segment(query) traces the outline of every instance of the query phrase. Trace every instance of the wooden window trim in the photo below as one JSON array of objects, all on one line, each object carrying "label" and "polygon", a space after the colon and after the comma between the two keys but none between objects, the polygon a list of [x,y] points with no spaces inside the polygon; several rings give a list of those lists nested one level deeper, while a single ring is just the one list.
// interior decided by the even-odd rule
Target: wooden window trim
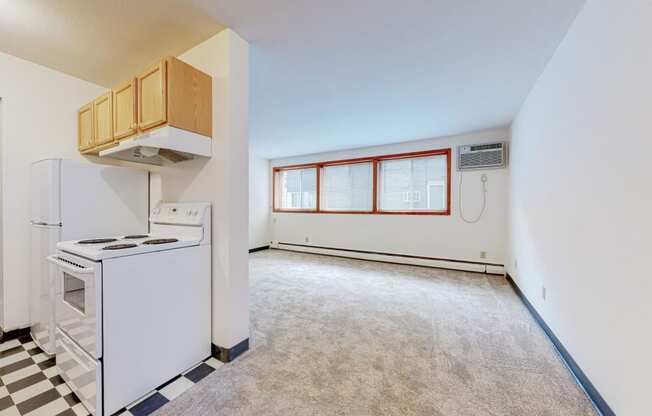
[{"label": "wooden window trim", "polygon": [[[320,170],[316,164],[305,164],[303,165],[299,165],[279,167],[273,167],[272,180],[273,189],[272,196],[273,212],[309,213],[319,213],[320,201],[319,193],[320,187],[320,177],[319,172]],[[286,208],[277,208],[277,194],[276,190],[277,184],[277,173],[282,171],[307,169],[312,168],[316,169],[316,207],[313,209],[296,208],[298,209]]]},{"label": "wooden window trim", "polygon": [[[451,216],[452,156],[451,148],[440,149],[394,154],[338,160],[282,166],[272,168],[272,212],[278,213],[335,214],[382,215],[414,215]],[[388,160],[407,159],[432,156],[445,155],[447,164],[447,206],[445,210],[433,211],[386,211],[380,210],[378,202],[379,192],[378,188],[379,182],[378,172],[382,161]],[[372,211],[321,210],[321,169],[326,166],[333,166],[371,162],[373,172]],[[302,209],[277,208],[277,173],[282,171],[291,170],[307,169],[312,168],[316,169],[316,208],[310,210]]]}]

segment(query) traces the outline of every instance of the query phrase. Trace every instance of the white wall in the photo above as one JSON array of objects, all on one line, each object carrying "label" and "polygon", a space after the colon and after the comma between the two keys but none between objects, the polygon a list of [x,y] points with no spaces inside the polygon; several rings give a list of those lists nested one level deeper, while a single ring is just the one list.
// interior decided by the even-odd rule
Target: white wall
[{"label": "white wall", "polygon": [[154,194],[160,195],[165,201],[207,201],[213,203],[213,231],[212,235],[213,253],[213,326],[212,331],[213,343],[219,346],[229,348],[249,337],[248,278],[248,129],[249,65],[248,44],[234,32],[227,29],[181,55],[180,59],[211,75],[213,80],[213,157],[209,159],[198,159],[162,168],[158,174],[153,174],[151,182]]},{"label": "white wall", "polygon": [[29,325],[29,282],[28,275],[29,255],[29,166],[32,161],[50,157],[81,158],[77,151],[77,133],[76,112],[79,107],[102,93],[104,88],[0,52],[0,96],[2,100],[2,118],[0,122],[0,136],[2,151],[0,166],[2,170],[2,223],[3,257],[2,270],[3,308],[0,326],[5,330],[11,330]]},{"label": "white wall", "polygon": [[[652,332],[652,282],[649,264],[652,241],[652,187],[650,183],[650,155],[652,151],[652,55],[650,47],[652,36],[652,2],[645,0],[589,0],[532,91],[512,126],[511,208],[508,268],[517,283],[616,413],[624,416],[650,414],[649,376],[652,372]],[[542,300],[542,285],[547,289],[546,301]]]},{"label": "white wall", "polygon": [[[456,169],[455,151],[453,152],[452,179],[452,216],[375,215],[272,213],[272,237],[275,242],[279,242],[371,251],[439,258],[504,264],[506,247],[508,174],[506,169],[498,170],[468,171],[464,173],[464,212],[466,217],[473,217],[479,212],[481,204],[481,190],[480,175],[485,172],[488,176],[488,203],[485,215],[478,224],[466,224],[458,216],[459,209],[457,195],[459,175]],[[304,163],[446,148],[466,144],[483,143],[509,139],[509,133],[505,128],[470,134],[349,150],[282,159],[271,160],[272,166],[279,166]],[[487,259],[480,258],[480,251],[486,251]]]},{"label": "white wall", "polygon": [[250,153],[249,160],[249,248],[252,249],[270,245],[270,212],[271,208],[270,191],[270,164],[269,160]]}]

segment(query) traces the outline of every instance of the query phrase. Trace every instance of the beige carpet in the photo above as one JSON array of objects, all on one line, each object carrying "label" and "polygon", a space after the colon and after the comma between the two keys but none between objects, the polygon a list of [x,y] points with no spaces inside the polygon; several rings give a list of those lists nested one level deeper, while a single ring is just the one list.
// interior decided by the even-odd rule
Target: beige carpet
[{"label": "beige carpet", "polygon": [[160,409],[155,415],[413,415],[477,416],[530,415],[596,415],[592,406],[504,278],[479,274],[342,259],[272,250],[250,255],[252,337],[253,349],[234,362],[223,366],[178,398]]}]

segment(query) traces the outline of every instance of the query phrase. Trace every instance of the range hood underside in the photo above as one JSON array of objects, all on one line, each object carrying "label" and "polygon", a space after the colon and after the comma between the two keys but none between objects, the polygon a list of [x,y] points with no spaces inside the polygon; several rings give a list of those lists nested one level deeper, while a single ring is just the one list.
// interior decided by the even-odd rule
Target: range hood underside
[{"label": "range hood underside", "polygon": [[196,157],[212,157],[212,139],[195,133],[169,126],[165,126],[150,132],[131,138],[120,141],[117,145],[99,153],[99,157],[106,157],[133,162],[150,164],[161,166],[164,159],[174,163],[192,159]]}]

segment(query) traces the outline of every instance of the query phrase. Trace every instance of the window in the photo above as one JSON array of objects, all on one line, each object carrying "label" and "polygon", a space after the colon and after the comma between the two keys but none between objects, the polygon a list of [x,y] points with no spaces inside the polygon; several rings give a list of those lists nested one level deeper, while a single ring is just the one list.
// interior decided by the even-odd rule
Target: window
[{"label": "window", "polygon": [[371,212],[373,209],[373,162],[364,162],[363,163],[332,165],[334,166],[323,166],[321,174],[321,202],[320,206],[323,211],[342,211]]},{"label": "window", "polygon": [[277,172],[275,179],[277,183],[275,187],[279,192],[277,196],[280,199],[274,204],[282,210],[293,210],[297,211],[312,210],[316,210],[317,192],[317,170],[315,167],[281,170]]},{"label": "window", "polygon": [[429,151],[371,157],[340,161],[323,162],[298,166],[278,167],[273,168],[274,202],[274,212],[338,213],[361,214],[450,215],[450,204],[451,186],[450,181],[451,159],[451,149]]},{"label": "window", "polygon": [[379,164],[380,174],[379,210],[391,212],[435,212],[447,211],[447,155],[434,155],[430,156],[389,160],[381,160]]}]

